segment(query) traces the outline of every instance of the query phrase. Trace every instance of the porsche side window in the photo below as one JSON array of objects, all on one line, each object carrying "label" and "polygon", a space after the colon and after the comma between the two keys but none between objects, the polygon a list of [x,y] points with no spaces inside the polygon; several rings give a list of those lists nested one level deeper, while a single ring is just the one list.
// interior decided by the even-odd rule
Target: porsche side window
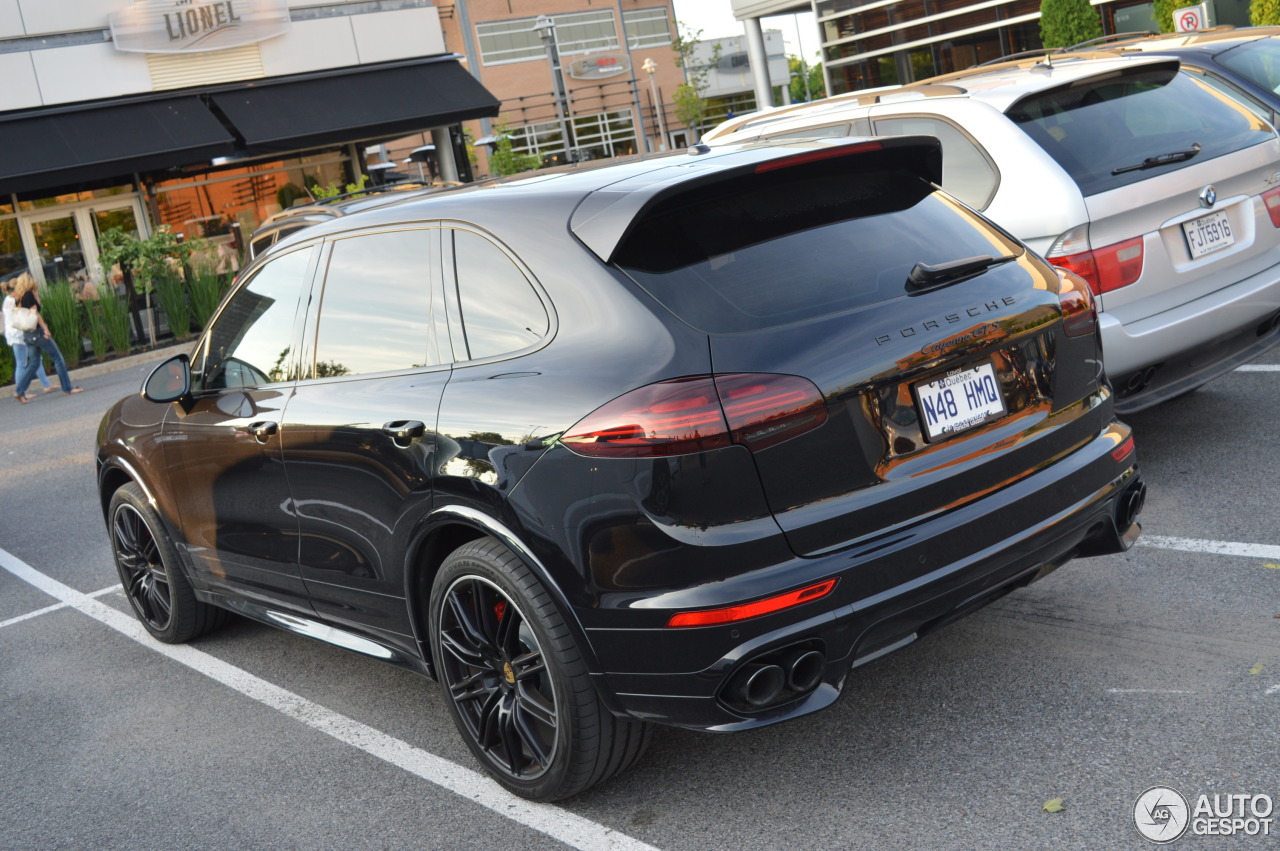
[{"label": "porsche side window", "polygon": [[516,351],[537,343],[549,331],[549,319],[543,303],[524,274],[504,252],[487,239],[467,231],[455,230],[454,249],[459,299],[469,359],[479,359]]},{"label": "porsche side window", "polygon": [[326,274],[317,332],[315,377],[320,378],[422,368],[440,362],[429,350],[431,314],[431,285],[430,266],[436,253],[432,246],[437,232],[430,229],[414,229],[360,235],[335,241]]},{"label": "porsche side window", "polygon": [[293,359],[294,324],[300,300],[304,292],[314,247],[285,254],[267,263],[244,285],[236,291],[222,310],[210,331],[202,356],[197,359],[195,371],[201,375],[200,385],[207,390],[268,384],[288,380]]}]

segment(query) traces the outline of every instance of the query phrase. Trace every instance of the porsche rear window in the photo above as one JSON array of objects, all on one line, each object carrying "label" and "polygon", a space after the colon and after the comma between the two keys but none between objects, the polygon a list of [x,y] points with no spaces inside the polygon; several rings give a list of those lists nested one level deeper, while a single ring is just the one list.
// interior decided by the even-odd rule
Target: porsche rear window
[{"label": "porsche rear window", "polygon": [[892,168],[836,172],[828,169],[793,168],[698,190],[664,201],[637,225],[615,255],[614,262],[660,303],[691,326],[710,333],[734,333],[761,329],[904,297],[908,273],[917,262],[931,264],[983,255],[999,255],[1020,252],[1017,243],[937,191],[935,187],[912,172]]},{"label": "porsche rear window", "polygon": [[1273,139],[1275,132],[1248,107],[1168,64],[1081,81],[1022,99],[1007,111],[1007,116],[1015,122],[1068,172],[1086,196],[1138,182]]}]

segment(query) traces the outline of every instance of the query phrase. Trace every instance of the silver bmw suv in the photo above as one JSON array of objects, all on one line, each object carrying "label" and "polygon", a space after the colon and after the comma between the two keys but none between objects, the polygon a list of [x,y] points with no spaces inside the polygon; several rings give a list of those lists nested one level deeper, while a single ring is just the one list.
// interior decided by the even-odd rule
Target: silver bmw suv
[{"label": "silver bmw suv", "polygon": [[756,138],[775,140],[821,136],[928,134],[940,138],[944,154],[943,189],[996,221],[1053,263],[1086,277],[1097,296],[1106,367],[1122,412],[1136,411],[1183,394],[1253,358],[1280,342],[1280,137],[1254,110],[1180,70],[1177,59],[1160,56],[1122,56],[1101,52],[1016,60],[972,69],[902,87],[868,90],[740,117],[714,128],[702,141],[711,145]]}]

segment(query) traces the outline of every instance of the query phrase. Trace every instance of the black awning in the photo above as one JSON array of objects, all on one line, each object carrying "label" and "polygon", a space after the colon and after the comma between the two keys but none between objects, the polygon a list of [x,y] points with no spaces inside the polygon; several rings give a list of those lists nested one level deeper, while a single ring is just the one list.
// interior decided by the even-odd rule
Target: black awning
[{"label": "black awning", "polygon": [[349,68],[338,74],[274,83],[255,81],[231,91],[212,92],[211,99],[241,135],[249,155],[399,136],[475,118],[498,116],[500,102],[454,59],[433,59],[369,69]]},{"label": "black awning", "polygon": [[32,114],[0,121],[0,194],[20,193],[110,178],[127,178],[133,173],[209,161],[213,157],[229,155],[235,151],[235,138],[196,96],[189,96],[121,103],[105,106]]}]

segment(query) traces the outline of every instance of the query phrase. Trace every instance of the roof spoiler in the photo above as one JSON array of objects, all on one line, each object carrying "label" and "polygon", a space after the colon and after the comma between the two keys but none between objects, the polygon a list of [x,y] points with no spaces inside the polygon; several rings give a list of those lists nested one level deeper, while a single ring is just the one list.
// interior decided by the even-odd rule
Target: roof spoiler
[{"label": "roof spoiler", "polygon": [[665,167],[594,191],[585,197],[571,216],[570,229],[581,242],[604,262],[609,262],[635,225],[657,204],[672,197],[731,180],[749,180],[763,174],[777,174],[788,168],[821,164],[838,169],[841,160],[882,152],[894,154],[895,166],[907,168],[929,183],[937,185],[941,183],[942,163],[941,143],[933,136],[892,136],[810,140],[781,146],[755,144],[713,149],[708,153],[690,151],[687,157],[670,159]]}]

